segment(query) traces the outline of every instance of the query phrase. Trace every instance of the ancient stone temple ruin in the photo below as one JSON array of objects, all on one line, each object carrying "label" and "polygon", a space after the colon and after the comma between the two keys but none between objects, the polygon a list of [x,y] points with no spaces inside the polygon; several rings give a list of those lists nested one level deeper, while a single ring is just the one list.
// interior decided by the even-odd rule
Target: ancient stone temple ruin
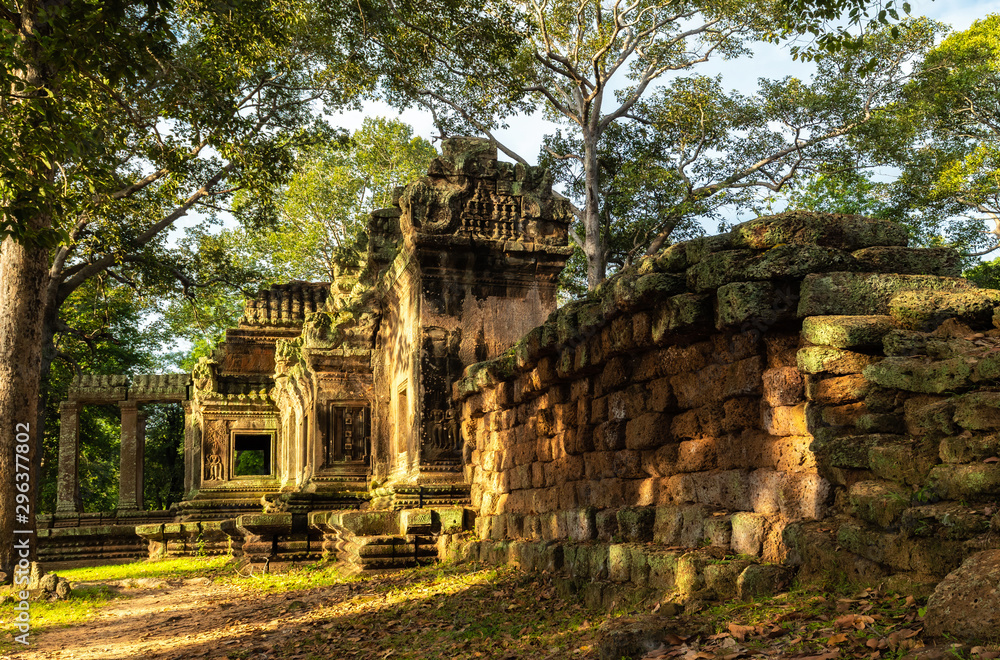
[{"label": "ancient stone temple ruin", "polygon": [[[556,280],[568,256],[569,210],[542,169],[504,164],[479,140],[450,141],[425,178],[402,189],[394,208],[372,214],[368,258],[361,271],[330,284],[290,283],[258,294],[215,356],[187,375],[126,379],[98,376],[77,381],[63,410],[58,511],[40,529],[48,558],[138,553],[230,552],[255,565],[332,556],[363,567],[403,565],[435,557],[507,562],[560,574],[598,601],[624,583],[633,598],[729,598],[787,578],[789,567],[805,578],[837,573],[858,581],[889,580],[912,589],[931,588],[967,557],[998,545],[1000,473],[1000,292],[978,289],[959,275],[958,255],[949,248],[910,248],[905,230],[890,222],[860,217],[794,212],[739,223],[730,233],[678,243],[621,271],[584,299],[556,308]],[[122,406],[122,498],[118,512],[80,515],[75,486],[77,407],[102,400]],[[173,512],[139,512],[142,403],[164,399],[185,402],[185,499]]]}]

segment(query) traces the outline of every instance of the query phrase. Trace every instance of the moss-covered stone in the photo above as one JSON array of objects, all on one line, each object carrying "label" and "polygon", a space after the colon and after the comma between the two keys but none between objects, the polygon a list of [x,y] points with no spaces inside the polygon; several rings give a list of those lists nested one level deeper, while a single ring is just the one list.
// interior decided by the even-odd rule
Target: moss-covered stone
[{"label": "moss-covered stone", "polygon": [[668,297],[686,292],[686,276],[667,273],[652,273],[638,278],[635,283],[634,289],[634,297],[632,301],[632,308],[648,307],[654,303]]},{"label": "moss-covered stone", "polygon": [[872,348],[881,346],[882,339],[894,326],[892,318],[882,315],[871,316],[814,316],[803,319],[802,335],[805,340],[813,344],[843,348]]},{"label": "moss-covered stone", "polygon": [[909,535],[920,537],[939,537],[949,539],[967,539],[989,531],[991,526],[991,517],[985,513],[985,508],[973,508],[954,502],[942,502],[933,504],[911,507],[902,514],[900,528]]},{"label": "moss-covered stone", "polygon": [[770,282],[734,282],[720,287],[717,292],[716,321],[716,328],[721,330],[727,327],[739,325],[751,319],[758,319],[765,324],[769,325],[775,322],[778,314],[774,307],[774,285]]},{"label": "moss-covered stone", "polygon": [[906,427],[908,432],[916,436],[933,435],[941,436],[954,433],[957,429],[954,420],[955,406],[953,401],[946,397],[917,396],[906,400],[904,404]]},{"label": "moss-covered stone", "polygon": [[850,267],[851,260],[847,253],[833,247],[815,245],[781,244],[766,250],[750,263],[746,269],[747,279],[756,280],[768,280],[784,277],[800,278],[812,273],[844,270]]},{"label": "moss-covered stone", "polygon": [[807,211],[792,211],[781,214],[761,217],[738,225],[731,231],[732,243],[735,247],[747,247],[757,249],[764,249],[787,243],[800,244],[812,244],[854,250],[872,246],[905,246],[907,242],[907,232],[902,226],[889,221],[851,215],[818,213]]},{"label": "moss-covered stone", "polygon": [[927,334],[905,330],[892,329],[883,336],[883,343],[884,353],[888,356],[902,356],[921,355],[926,354]]},{"label": "moss-covered stone", "polygon": [[747,601],[776,595],[786,589],[792,581],[793,571],[787,567],[774,565],[756,564],[750,564],[742,571],[737,579],[737,591],[736,596],[741,600]]},{"label": "moss-covered stone", "polygon": [[928,480],[937,495],[944,499],[953,500],[976,500],[986,498],[1000,494],[1000,464],[995,463],[966,465],[944,464],[935,466],[930,472]]},{"label": "moss-covered stone", "polygon": [[879,478],[913,486],[923,484],[930,470],[937,462],[938,444],[932,440],[924,440],[893,442],[879,442],[869,447],[868,458],[869,469]]},{"label": "moss-covered stone", "polygon": [[647,555],[647,563],[649,567],[649,578],[648,585],[652,588],[659,589],[663,591],[670,591],[675,588],[678,559],[678,551],[662,550],[651,550]]},{"label": "moss-covered stone", "polygon": [[682,243],[685,250],[686,260],[690,267],[702,261],[712,254],[733,249],[731,234],[720,234],[718,235],[699,237]]},{"label": "moss-covered stone", "polygon": [[809,448],[817,455],[818,462],[825,466],[860,469],[869,469],[869,452],[872,447],[887,444],[902,442],[903,436],[891,434],[839,435],[827,432],[823,429],[818,429]]},{"label": "moss-covered stone", "polygon": [[865,368],[863,372],[865,378],[881,386],[915,392],[939,394],[944,392],[955,391],[967,387],[972,373],[972,368],[965,359],[957,358],[946,360],[934,360],[916,357],[889,357],[878,363]]},{"label": "moss-covered stone", "polygon": [[750,561],[741,559],[733,560],[720,560],[714,563],[706,564],[703,569],[704,578],[706,588],[711,591],[716,599],[723,600],[729,600],[737,597],[738,590],[737,583],[740,576],[747,567],[751,565]]},{"label": "moss-covered stone", "polygon": [[729,283],[749,279],[746,272],[748,267],[759,254],[749,250],[727,250],[706,255],[687,270],[687,286],[691,291],[700,293],[718,288]]},{"label": "moss-covered stone", "polygon": [[686,243],[679,243],[667,247],[657,254],[655,258],[655,269],[662,272],[679,273],[684,272],[691,265],[688,261],[687,256],[687,247]]},{"label": "moss-covered stone", "polygon": [[867,413],[859,416],[855,422],[855,428],[862,433],[894,433],[904,426],[904,418],[900,415],[889,413]]},{"label": "moss-covered stone", "polygon": [[896,390],[883,388],[874,385],[864,398],[867,410],[872,413],[896,413],[902,410],[899,403],[900,395]]},{"label": "moss-covered stone", "polygon": [[994,353],[980,359],[975,366],[973,373],[972,380],[976,382],[987,382],[1000,380],[1000,353]]},{"label": "moss-covered stone", "polygon": [[966,434],[943,438],[939,445],[939,457],[945,463],[957,464],[977,462],[996,456],[1000,456],[1000,434],[995,433],[987,435],[976,435]]},{"label": "moss-covered stone", "polygon": [[994,309],[1000,305],[1000,291],[987,289],[973,289],[969,290],[950,290],[936,291],[932,290],[904,291],[897,294],[889,301],[889,313],[904,328],[925,331],[933,330],[946,319],[955,319],[974,328],[986,328],[990,327]]},{"label": "moss-covered stone", "polygon": [[712,308],[710,295],[685,294],[679,294],[656,306],[653,310],[651,332],[652,340],[656,343],[661,343],[670,337],[671,333],[678,332],[698,325],[711,323]]},{"label": "moss-covered stone", "polygon": [[647,542],[653,540],[653,530],[656,512],[654,507],[623,507],[616,512],[619,534],[628,542]]},{"label": "moss-covered stone", "polygon": [[985,430],[1000,429],[1000,392],[993,392],[984,391],[969,393],[957,399],[956,406],[955,421],[965,429],[974,430]]},{"label": "moss-covered stone", "polygon": [[885,272],[905,274],[929,274],[943,276],[960,276],[961,266],[957,251],[949,247],[925,248],[912,248],[896,246],[880,246],[861,249],[852,253],[857,270],[864,272]]},{"label": "moss-covered stone", "polygon": [[868,522],[883,528],[893,527],[899,520],[903,512],[910,504],[910,494],[908,489],[894,482],[882,481],[862,481],[851,485],[849,492],[849,501],[854,511],[854,515]]},{"label": "moss-covered stone", "polygon": [[889,301],[901,291],[916,290],[953,291],[969,289],[972,285],[964,279],[940,277],[931,275],[908,275],[873,273],[836,272],[806,275],[801,287],[798,313],[800,317],[831,315],[885,315],[889,313]]},{"label": "moss-covered stone", "polygon": [[[841,375],[860,373],[864,367],[879,361],[881,357],[837,348],[830,346],[805,346],[796,353],[797,367],[801,372],[811,374],[827,373]],[[821,328],[816,329],[820,332],[827,332],[827,328]]]}]

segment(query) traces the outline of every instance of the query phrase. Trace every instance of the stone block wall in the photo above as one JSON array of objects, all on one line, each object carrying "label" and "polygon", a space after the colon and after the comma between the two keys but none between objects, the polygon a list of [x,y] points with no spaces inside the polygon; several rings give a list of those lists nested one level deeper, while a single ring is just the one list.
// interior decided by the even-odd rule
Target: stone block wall
[{"label": "stone block wall", "polygon": [[[743,223],[728,234],[676,244],[611,278],[586,299],[562,307],[499,358],[469,367],[453,393],[461,401],[466,464],[480,538],[496,541],[636,542],[689,547],[711,545],[769,560],[808,564],[803,555],[824,544],[851,550],[850,561],[872,575],[906,571],[938,575],[961,558],[940,563],[930,548],[918,558],[919,536],[945,526],[985,533],[991,524],[987,507],[960,518],[940,503],[967,504],[1000,493],[1000,467],[990,459],[1000,422],[993,312],[1000,298],[959,278],[957,254],[947,248],[910,249],[900,226],[866,218],[794,212]],[[895,542],[899,557],[879,548]]]}]

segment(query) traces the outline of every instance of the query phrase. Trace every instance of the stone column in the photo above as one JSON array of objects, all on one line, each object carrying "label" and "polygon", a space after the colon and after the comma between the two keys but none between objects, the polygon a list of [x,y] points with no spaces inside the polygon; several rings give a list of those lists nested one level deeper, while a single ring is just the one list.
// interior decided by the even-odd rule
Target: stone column
[{"label": "stone column", "polygon": [[137,464],[141,473],[138,424],[139,411],[136,402],[132,401],[119,401],[121,416],[120,478],[118,510],[139,510],[141,506],[141,493],[137,492],[136,486]]},{"label": "stone column", "polygon": [[184,498],[194,497],[196,489],[200,489],[204,470],[202,461],[201,440],[197,422],[193,413],[193,404],[190,400],[181,402],[184,412]]},{"label": "stone column", "polygon": [[79,449],[79,415],[82,405],[75,401],[68,401],[60,403],[60,427],[56,514],[63,514],[81,513],[82,509],[79,487],[78,469]]},{"label": "stone column", "polygon": [[144,466],[145,438],[147,415],[145,411],[139,410],[137,416],[136,439],[135,487],[137,506],[139,510],[144,510]]}]

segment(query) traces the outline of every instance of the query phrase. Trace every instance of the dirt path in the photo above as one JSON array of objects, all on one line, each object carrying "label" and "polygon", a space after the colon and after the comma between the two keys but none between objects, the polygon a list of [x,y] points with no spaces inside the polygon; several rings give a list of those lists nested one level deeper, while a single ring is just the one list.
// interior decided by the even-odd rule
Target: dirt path
[{"label": "dirt path", "polygon": [[[83,626],[44,630],[34,636],[33,643],[27,651],[9,657],[21,660],[135,660],[178,660],[191,658],[260,660],[275,658],[271,650],[301,631],[307,617],[297,613],[310,611],[310,606],[337,595],[338,588],[301,591],[291,594],[263,594],[243,591],[227,585],[213,584],[206,579],[167,581],[165,588],[123,589],[125,597],[100,610],[93,621]],[[308,657],[303,653],[283,657]]]}]

